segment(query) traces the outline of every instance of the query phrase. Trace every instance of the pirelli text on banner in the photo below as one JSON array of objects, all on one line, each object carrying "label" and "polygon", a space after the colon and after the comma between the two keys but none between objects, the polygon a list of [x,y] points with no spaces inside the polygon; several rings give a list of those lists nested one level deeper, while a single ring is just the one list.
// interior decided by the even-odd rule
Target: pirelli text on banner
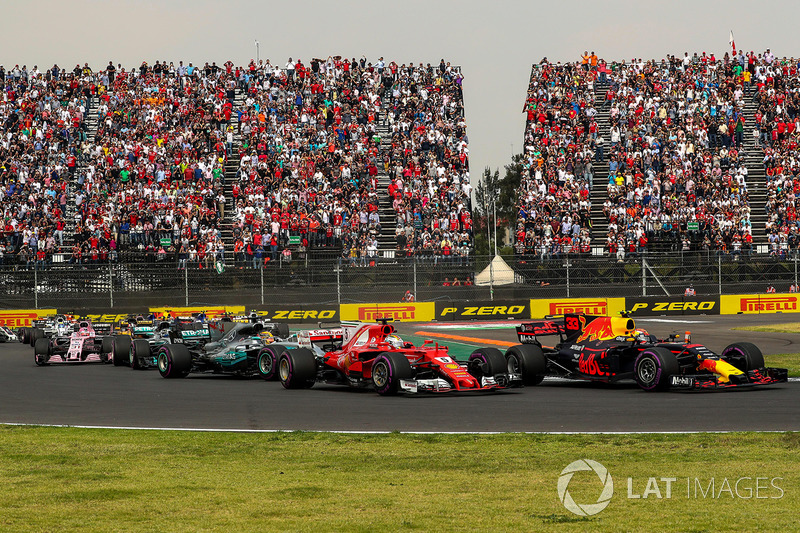
[{"label": "pirelli text on banner", "polygon": [[356,304],[341,304],[340,309],[340,319],[347,321],[373,322],[380,318],[389,318],[398,321],[408,322],[431,321],[435,318],[435,304],[432,302],[419,302],[415,303],[406,303],[390,304],[378,303]]},{"label": "pirelli text on banner", "polygon": [[530,300],[531,318],[543,318],[550,315],[560,315],[572,313],[582,313],[587,315],[602,316],[614,316],[625,310],[625,298],[571,298],[567,299],[552,299]]},{"label": "pirelli text on banner", "polygon": [[800,295],[790,293],[780,294],[776,293],[766,294],[728,295],[722,295],[720,298],[722,314],[763,314],[786,313],[799,313],[798,301],[800,301]]},{"label": "pirelli text on banner", "polygon": [[496,319],[530,318],[528,301],[499,301],[455,302],[436,302],[436,319],[460,321]]},{"label": "pirelli text on banner", "polygon": [[57,309],[18,309],[16,310],[4,310],[0,311],[0,324],[10,328],[14,328],[32,325],[32,321],[49,316],[56,315]]},{"label": "pirelli text on banner", "polygon": [[720,314],[720,302],[719,297],[626,297],[625,309],[629,311],[635,316],[681,315],[715,315]]}]

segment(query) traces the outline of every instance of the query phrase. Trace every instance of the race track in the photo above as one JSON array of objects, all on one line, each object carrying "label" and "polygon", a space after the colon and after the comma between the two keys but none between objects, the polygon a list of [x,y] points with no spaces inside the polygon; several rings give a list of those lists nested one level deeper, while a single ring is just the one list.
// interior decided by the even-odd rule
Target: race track
[{"label": "race track", "polygon": [[[180,380],[165,380],[155,371],[137,371],[109,365],[35,366],[31,348],[15,343],[0,345],[0,423],[195,429],[382,431],[445,432],[603,432],[800,430],[800,382],[795,381],[775,387],[716,393],[644,393],[634,383],[614,386],[548,380],[539,386],[493,394],[381,397],[370,391],[357,391],[341,387],[318,385],[310,390],[286,390],[277,382],[199,374]],[[729,328],[745,324],[799,321],[789,316],[771,316],[688,317],[692,323],[665,322],[661,319],[638,319],[639,324],[660,337],[674,331],[692,330],[694,340],[717,350],[736,340],[752,340],[767,354],[800,352],[800,335],[734,332]],[[457,335],[515,341],[513,329],[458,330]],[[402,324],[398,330],[407,334],[420,331],[449,331],[418,324]]]}]

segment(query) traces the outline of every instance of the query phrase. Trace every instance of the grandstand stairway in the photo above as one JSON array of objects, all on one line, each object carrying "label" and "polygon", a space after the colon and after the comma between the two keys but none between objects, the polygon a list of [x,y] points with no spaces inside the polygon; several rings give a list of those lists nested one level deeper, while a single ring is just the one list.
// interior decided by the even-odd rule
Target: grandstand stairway
[{"label": "grandstand stairway", "polygon": [[[392,181],[386,171],[383,159],[385,154],[391,151],[392,142],[387,120],[377,122],[377,133],[381,136],[380,155],[378,163],[378,186],[379,212],[381,231],[378,237],[378,252],[381,257],[388,258],[394,258],[396,247],[395,233],[396,223],[396,217],[393,206],[393,201],[388,192],[388,188]],[[386,118],[387,109],[383,107],[382,114]]]},{"label": "grandstand stairway", "polygon": [[239,152],[242,142],[242,138],[238,126],[238,111],[244,107],[245,95],[237,86],[232,111],[232,115],[231,125],[235,122],[234,139],[231,155],[227,158],[224,168],[224,180],[223,191],[226,199],[224,211],[224,216],[219,224],[220,231],[220,235],[225,246],[226,254],[226,258],[231,258],[234,245],[234,233],[235,207],[232,193],[233,185],[238,179],[238,173],[240,165],[240,159]]},{"label": "grandstand stairway", "polygon": [[609,169],[608,155],[610,144],[610,107],[606,101],[606,94],[610,86],[609,84],[601,84],[598,80],[595,84],[595,99],[596,119],[599,137],[603,137],[605,156],[603,162],[593,161],[594,176],[590,196],[591,207],[592,241],[592,246],[604,247],[608,231],[608,222],[603,212],[603,205],[609,197],[607,188]]},{"label": "grandstand stairway", "polygon": [[[79,189],[78,182],[79,176],[86,173],[88,166],[88,158],[81,155],[78,159],[76,166],[76,170],[67,192],[67,206],[64,215],[64,244],[60,248],[59,252],[65,254],[70,254],[71,247],[75,244],[76,216],[77,212],[75,204],[75,195]],[[99,118],[98,113],[99,101],[99,97],[92,97],[89,101],[84,119],[86,139],[85,144],[93,147],[99,124]]]},{"label": "grandstand stairway", "polygon": [[764,153],[753,133],[755,126],[755,120],[754,116],[757,109],[757,105],[753,98],[755,91],[752,85],[745,95],[745,125],[742,154],[748,173],[746,181],[750,208],[750,216],[754,250],[758,250],[758,245],[767,245],[766,224],[767,220],[766,207],[766,174],[763,163]]}]

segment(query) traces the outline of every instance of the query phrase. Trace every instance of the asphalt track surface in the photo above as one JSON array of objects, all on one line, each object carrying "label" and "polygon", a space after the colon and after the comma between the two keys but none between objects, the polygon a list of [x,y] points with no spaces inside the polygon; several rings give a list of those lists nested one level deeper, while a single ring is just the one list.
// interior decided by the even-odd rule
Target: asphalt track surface
[{"label": "asphalt track surface", "polygon": [[[579,382],[547,381],[536,387],[487,394],[435,395],[381,397],[373,392],[319,384],[309,390],[286,390],[277,382],[196,373],[185,379],[165,380],[155,370],[140,371],[100,364],[35,367],[32,348],[18,343],[0,344],[0,423],[225,430],[407,431],[412,432],[659,432],[710,431],[800,431],[800,382],[737,391],[645,393],[632,383],[611,386]],[[639,319],[639,324],[659,336],[692,330],[694,340],[717,350],[736,340],[751,340],[766,354],[800,352],[800,335],[730,331],[732,327],[750,324],[800,321],[799,315],[705,317],[667,318]],[[515,342],[514,329],[481,329],[464,331],[434,331]],[[426,324],[400,324],[399,332],[426,331]]]}]

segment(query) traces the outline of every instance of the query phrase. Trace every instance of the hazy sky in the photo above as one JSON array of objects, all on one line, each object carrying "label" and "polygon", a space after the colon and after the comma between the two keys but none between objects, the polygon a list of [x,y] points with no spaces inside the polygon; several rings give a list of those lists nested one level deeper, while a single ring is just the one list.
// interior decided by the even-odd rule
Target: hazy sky
[{"label": "hazy sky", "polygon": [[68,69],[88,61],[93,68],[102,67],[110,60],[128,67],[157,60],[225,63],[244,64],[256,55],[254,40],[259,39],[261,57],[283,66],[289,56],[307,62],[312,56],[385,57],[387,61],[436,63],[441,59],[463,66],[465,103],[470,144],[473,182],[486,166],[501,168],[521,146],[524,126],[523,105],[531,64],[545,56],[554,61],[576,61],[585,49],[607,59],[656,58],[687,52],[727,52],[729,31],[733,30],[737,47],[760,52],[770,47],[777,56],[800,55],[795,19],[800,12],[797,2],[729,0],[725,2],[604,0],[599,2],[553,1],[424,1],[340,0],[336,2],[226,0],[118,0],[3,0],[0,9],[4,27],[0,35],[0,63],[8,69],[18,63],[50,68],[54,63]]}]

